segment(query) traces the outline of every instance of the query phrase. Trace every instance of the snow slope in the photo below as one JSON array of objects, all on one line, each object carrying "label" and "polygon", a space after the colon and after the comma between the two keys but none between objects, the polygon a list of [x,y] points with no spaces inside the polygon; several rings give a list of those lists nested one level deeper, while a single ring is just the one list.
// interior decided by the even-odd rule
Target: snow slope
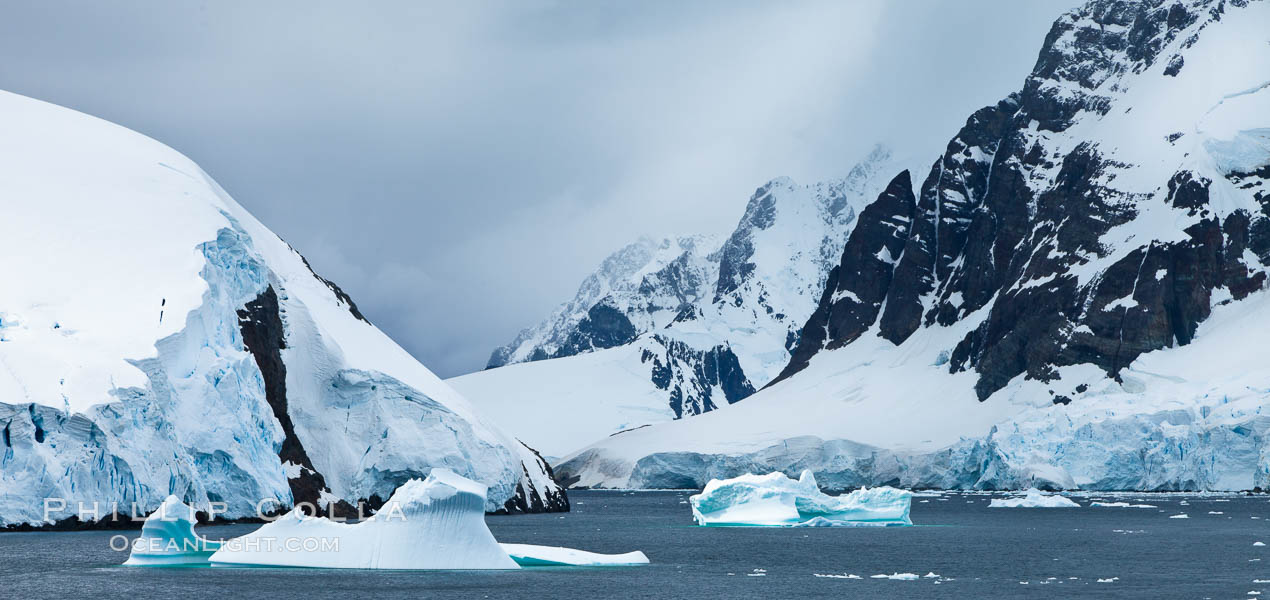
[{"label": "snow slope", "polygon": [[875,484],[953,488],[1240,489],[1270,486],[1269,420],[1270,372],[1264,368],[1270,307],[1266,286],[1270,251],[1270,155],[1264,142],[1270,118],[1270,2],[1128,2],[1093,0],[1057,20],[1022,91],[972,115],[913,196],[899,175],[881,198],[864,210],[781,378],[742,403],[706,415],[621,433],[566,457],[557,470],[580,486],[699,488],[708,480],[742,473],[814,469],[820,484],[839,489]]},{"label": "snow slope", "polygon": [[44,497],[136,507],[149,512],[171,493],[201,510],[214,500],[228,503],[228,517],[251,515],[260,499],[323,504],[387,496],[401,483],[441,465],[490,485],[490,509],[566,505],[543,465],[529,450],[481,420],[467,401],[366,320],[343,291],[313,273],[301,256],[244,210],[190,160],[155,141],[105,121],[17,95],[0,92],[0,117],[6,134],[0,144],[0,196],[5,197],[0,254],[8,258],[0,304],[0,524],[41,522]]},{"label": "snow slope", "polygon": [[511,344],[494,352],[488,370],[453,378],[449,382],[496,419],[496,423],[549,454],[559,455],[623,429],[699,414],[740,401],[774,378],[786,364],[802,325],[814,309],[827,276],[862,206],[883,189],[883,177],[893,162],[890,152],[879,146],[855,166],[844,179],[802,186],[787,178],[774,179],[755,191],[733,233],[723,242],[701,237],[655,243],[644,239],[617,252],[583,283],[576,297],[537,326],[526,330]]}]

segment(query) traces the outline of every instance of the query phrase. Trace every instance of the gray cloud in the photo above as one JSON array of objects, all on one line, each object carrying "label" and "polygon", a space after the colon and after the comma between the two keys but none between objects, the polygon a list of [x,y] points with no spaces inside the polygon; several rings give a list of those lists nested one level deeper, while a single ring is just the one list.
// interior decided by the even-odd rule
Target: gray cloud
[{"label": "gray cloud", "polygon": [[152,136],[194,158],[242,203],[354,296],[368,316],[439,374],[447,376],[481,368],[489,352],[572,294],[576,285],[608,252],[641,234],[724,232],[733,226],[753,188],[780,174],[807,182],[840,175],[875,142],[883,140],[921,164],[928,164],[970,112],[1020,87],[1051,21],[1074,0],[885,3],[829,0],[793,2],[385,2],[74,2],[58,0],[0,5],[0,88],[80,109]]}]

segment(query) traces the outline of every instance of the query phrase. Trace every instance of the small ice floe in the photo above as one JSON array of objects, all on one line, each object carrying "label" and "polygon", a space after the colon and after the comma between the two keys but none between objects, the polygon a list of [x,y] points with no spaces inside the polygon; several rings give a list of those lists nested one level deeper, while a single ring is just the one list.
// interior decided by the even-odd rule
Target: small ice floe
[{"label": "small ice floe", "polygon": [[756,568],[751,571],[751,572],[746,574],[747,576],[752,577],[765,577],[767,573],[766,569]]},{"label": "small ice floe", "polygon": [[1081,507],[1078,503],[1060,495],[1054,494],[1046,494],[1037,489],[1033,488],[1026,491],[1025,495],[1021,497],[1003,498],[993,499],[989,504],[989,508],[1066,508]]},{"label": "small ice floe", "polygon": [[1113,577],[1109,578],[1098,578],[1096,583],[1114,583],[1120,579],[1117,577]]},{"label": "small ice floe", "polygon": [[1261,593],[1262,592],[1253,590],[1248,592],[1247,595],[1254,596],[1261,595]]},{"label": "small ice floe", "polygon": [[1210,511],[1206,514],[1213,515],[1223,515],[1224,513],[1220,511]]},{"label": "small ice floe", "polygon": [[221,542],[203,538],[194,533],[195,510],[173,495],[169,495],[161,504],[158,509],[147,518],[142,527],[141,536],[133,541],[130,557],[122,564],[129,566],[207,565],[210,556],[221,547]]},{"label": "small ice floe", "polygon": [[927,578],[937,578],[941,577],[940,575],[933,572],[928,572],[927,574],[922,577]]},{"label": "small ice floe", "polygon": [[1255,547],[1260,547],[1265,546],[1265,542],[1257,541],[1253,543],[1254,548]]},{"label": "small ice floe", "polygon": [[884,579],[895,580],[910,581],[919,579],[918,575],[914,573],[895,573],[891,574],[878,574],[870,576],[873,579]]},{"label": "small ice floe", "polygon": [[814,576],[818,578],[841,579],[858,580],[863,578],[859,575],[851,574],[827,574],[813,573]]},{"label": "small ice floe", "polygon": [[1258,584],[1266,584],[1270,583],[1270,580],[1262,579],[1255,579],[1251,582]]},{"label": "small ice floe", "polygon": [[809,526],[912,525],[909,515],[912,492],[888,487],[864,488],[836,497],[821,492],[811,471],[804,471],[797,481],[779,472],[762,475],[749,474],[729,479],[711,479],[700,493],[690,497],[694,520],[701,526],[749,525],[754,526]]},{"label": "small ice floe", "polygon": [[1186,506],[1190,505],[1188,504],[1190,503],[1185,500],[1183,500],[1179,502],[1179,505]]},{"label": "small ice floe", "polygon": [[1157,505],[1145,504],[1134,504],[1122,501],[1110,502],[1104,502],[1097,501],[1089,503],[1089,507],[1123,508],[1157,508]]},{"label": "small ice floe", "polygon": [[628,566],[648,564],[649,560],[640,550],[622,554],[600,554],[570,548],[521,544],[499,543],[503,550],[520,566]]},{"label": "small ice floe", "polygon": [[1183,513],[1175,515],[1174,515],[1167,517],[1170,519],[1188,519],[1190,515]]}]

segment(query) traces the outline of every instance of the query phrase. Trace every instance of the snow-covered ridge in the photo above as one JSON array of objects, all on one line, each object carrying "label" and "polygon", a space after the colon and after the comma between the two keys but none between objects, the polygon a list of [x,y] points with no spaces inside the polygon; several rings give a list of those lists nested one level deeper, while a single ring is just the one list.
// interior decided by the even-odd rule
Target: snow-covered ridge
[{"label": "snow-covered ridge", "polygon": [[889,151],[878,146],[841,179],[804,186],[782,177],[769,182],[753,193],[734,232],[724,241],[688,237],[693,243],[641,240],[606,259],[600,269],[583,283],[576,298],[494,354],[490,366],[507,365],[449,380],[452,384],[498,420],[502,426],[556,456],[623,429],[704,413],[743,399],[778,375],[812,310],[861,207],[882,190],[892,159]]},{"label": "snow-covered ridge", "polygon": [[691,487],[735,473],[813,468],[821,482],[839,488],[896,481],[906,486],[1005,489],[1029,487],[1162,490],[1267,488],[1267,373],[1255,362],[1266,353],[1267,285],[1270,260],[1270,152],[1265,151],[1270,54],[1270,2],[1131,2],[1094,0],[1057,19],[1021,91],[972,114],[913,194],[908,172],[896,175],[886,193],[864,210],[780,380],[741,403],[700,417],[621,433],[565,458],[559,470],[578,485],[625,487]]},{"label": "snow-covered ridge", "polygon": [[0,145],[0,194],[7,199],[0,255],[8,258],[0,304],[0,523],[41,523],[43,497],[66,499],[70,512],[50,518],[69,518],[79,503],[152,509],[171,493],[203,511],[213,500],[228,503],[227,517],[253,516],[258,501],[334,503],[386,496],[401,483],[443,465],[490,486],[490,510],[567,505],[539,459],[513,439],[487,424],[462,397],[356,312],[351,300],[331,283],[313,274],[301,256],[244,210],[190,160],[159,143],[121,127],[67,109],[7,93],[0,93],[0,115],[6,134]]},{"label": "snow-covered ridge", "polygon": [[640,334],[663,327],[673,319],[682,306],[696,302],[705,297],[717,275],[717,264],[708,257],[719,248],[720,241],[709,236],[694,236],[675,239],[668,238],[657,241],[645,236],[607,257],[596,270],[583,281],[574,299],[561,305],[539,324],[524,330],[510,344],[494,350],[486,368],[573,355],[628,343]]}]

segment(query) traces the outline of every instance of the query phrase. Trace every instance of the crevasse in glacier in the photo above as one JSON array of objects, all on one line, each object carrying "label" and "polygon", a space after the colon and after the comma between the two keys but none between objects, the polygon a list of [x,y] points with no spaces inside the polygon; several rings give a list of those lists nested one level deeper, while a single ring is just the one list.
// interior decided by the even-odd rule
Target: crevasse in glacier
[{"label": "crevasse in glacier", "polygon": [[806,469],[796,481],[779,472],[762,475],[747,474],[731,479],[711,480],[700,494],[690,497],[694,519],[701,526],[745,525],[778,526],[912,525],[909,515],[912,492],[889,487],[864,488],[836,497],[821,492],[811,471]]}]

